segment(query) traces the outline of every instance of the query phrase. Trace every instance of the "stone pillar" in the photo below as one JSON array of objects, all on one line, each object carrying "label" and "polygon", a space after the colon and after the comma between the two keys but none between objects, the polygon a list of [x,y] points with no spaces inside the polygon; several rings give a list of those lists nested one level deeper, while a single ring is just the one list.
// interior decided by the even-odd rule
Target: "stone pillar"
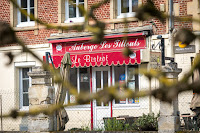
[{"label": "stone pillar", "polygon": [[[178,94],[176,98],[176,99],[173,100],[172,104],[167,103],[162,101],[160,103],[160,116],[158,120],[158,132],[161,133],[173,133],[179,130],[180,124],[180,120],[178,106]],[[178,79],[178,75],[181,73],[182,69],[178,69],[177,67],[177,63],[173,62],[169,62],[171,63],[167,63],[162,69],[162,71],[166,73],[167,78],[173,80],[173,81],[177,81]]]},{"label": "stone pillar", "polygon": [[[52,104],[54,104],[55,96],[55,90],[53,86],[52,85],[51,75],[49,71],[45,71],[40,67],[33,67],[31,72],[28,73],[32,80],[31,81],[32,86],[29,89],[29,110],[39,109],[46,108]],[[42,114],[40,114],[36,116],[29,116],[28,119],[28,131],[33,132],[43,132],[54,131],[54,119],[55,115],[50,116],[40,113]]]}]

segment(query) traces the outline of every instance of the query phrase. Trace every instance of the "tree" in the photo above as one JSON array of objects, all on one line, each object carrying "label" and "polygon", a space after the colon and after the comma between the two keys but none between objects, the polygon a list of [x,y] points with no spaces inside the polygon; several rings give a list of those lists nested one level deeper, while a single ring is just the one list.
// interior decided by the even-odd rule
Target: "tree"
[{"label": "tree", "polygon": [[[77,104],[84,104],[89,102],[93,99],[97,99],[106,103],[107,102],[116,99],[130,98],[139,97],[150,95],[154,96],[154,97],[159,99],[170,103],[177,94],[184,91],[189,90],[200,87],[200,83],[196,82],[192,83],[187,82],[192,75],[194,71],[200,68],[200,59],[198,56],[195,60],[194,64],[189,72],[179,82],[175,83],[170,82],[165,76],[165,74],[160,71],[150,70],[151,71],[141,70],[137,71],[142,73],[151,80],[153,78],[157,79],[165,85],[151,92],[147,91],[134,92],[128,89],[126,91],[125,95],[120,96],[118,91],[116,91],[119,85],[118,84],[114,86],[106,88],[103,90],[95,94],[78,94],[72,89],[68,89],[77,96]],[[72,27],[53,25],[47,23],[35,18],[32,14],[28,14],[22,9],[18,6],[15,0],[10,0],[24,15],[29,16],[33,20],[49,29],[59,29],[68,31],[71,30],[75,30],[80,31],[87,30],[93,34],[92,41],[98,43],[104,38],[104,34],[105,24],[97,19],[93,14],[94,10],[98,8],[102,5],[108,2],[110,0],[104,0],[101,2],[93,5],[89,11],[84,10],[80,5],[79,10],[84,14],[85,20],[84,25],[76,25]],[[19,44],[23,48],[23,52],[28,52],[31,54],[42,63],[44,62],[36,56],[31,50],[27,48],[25,44],[17,38],[13,29],[9,25],[4,22],[0,22],[0,45],[4,46],[8,44],[15,43]],[[153,18],[158,18],[162,23],[167,18],[171,17],[159,11],[151,0],[148,0],[146,4],[138,9],[136,16],[139,20],[145,20]],[[18,110],[14,110],[9,114],[8,114],[3,117],[11,117],[15,118],[19,116],[36,115],[42,112],[48,114],[50,114],[59,109],[69,105],[53,105],[49,108],[51,109],[34,110],[27,112],[19,112]],[[176,42],[180,41],[188,46],[197,36],[193,34],[190,30],[183,28],[178,31],[174,40]],[[43,65],[45,70],[51,71],[51,73],[55,75],[55,83],[61,83],[68,88],[72,88],[69,82],[63,82],[57,71],[53,69],[46,64]],[[176,17],[175,19],[179,21],[195,21],[200,23],[200,20],[194,20],[190,18],[186,18]],[[11,64],[16,55],[11,52],[5,54],[10,58],[8,65]],[[132,52],[128,47],[124,47],[124,55],[129,56]],[[91,19],[94,21],[94,24],[92,25],[87,22]],[[128,19],[127,21],[126,17],[122,23],[128,24]],[[164,88],[167,86],[168,89]]]}]

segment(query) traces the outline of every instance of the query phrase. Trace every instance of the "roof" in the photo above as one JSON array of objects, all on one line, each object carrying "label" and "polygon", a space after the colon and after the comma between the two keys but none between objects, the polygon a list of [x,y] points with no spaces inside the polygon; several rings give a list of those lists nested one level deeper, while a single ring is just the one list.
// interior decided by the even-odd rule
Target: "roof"
[{"label": "roof", "polygon": [[[70,32],[70,34],[68,33],[56,33],[49,35],[51,36],[46,39],[50,41],[53,40],[69,39],[71,39],[79,37],[88,37],[92,36],[92,33],[90,32]],[[135,33],[144,31],[148,31],[144,34],[148,35],[149,33],[146,33],[150,31],[150,34],[152,34],[151,30],[152,31],[153,30],[152,26],[145,26],[141,27],[132,28],[124,29],[118,29],[107,31],[105,31],[105,36],[115,35],[119,35],[125,33],[126,30],[126,33]]]}]

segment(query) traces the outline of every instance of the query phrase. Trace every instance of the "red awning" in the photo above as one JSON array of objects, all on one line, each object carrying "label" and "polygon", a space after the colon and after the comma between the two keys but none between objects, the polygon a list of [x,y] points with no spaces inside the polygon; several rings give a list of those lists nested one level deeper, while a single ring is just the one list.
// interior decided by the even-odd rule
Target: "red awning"
[{"label": "red awning", "polygon": [[[136,63],[140,64],[140,50],[137,51],[136,50],[132,56],[132,57],[127,58],[122,55],[122,52],[116,52],[104,53],[86,54],[80,54],[70,55],[72,63],[72,66],[70,67],[81,67],[98,66],[102,66],[121,65],[126,64],[126,65],[130,64],[134,64]],[[63,55],[52,56],[54,64],[56,68],[60,67],[62,58],[63,58]]]},{"label": "red awning", "polygon": [[[106,40],[104,40],[99,44],[93,44],[92,42],[88,41],[77,41],[81,39],[82,38],[76,38],[76,40],[74,43],[73,41],[68,39],[64,41],[65,40],[56,40],[52,42],[50,41],[52,43],[53,51],[53,61],[56,68],[59,67],[63,56],[67,51],[68,53],[69,51],[72,62],[72,67],[97,66],[116,65],[121,64],[119,65],[126,64],[131,64],[140,63],[140,49],[145,49],[146,47],[146,37],[143,35],[142,37],[141,33],[137,33],[139,34],[134,33],[134,35],[139,35],[141,36],[134,36],[131,34],[128,35],[130,36],[127,40],[123,40],[122,35],[109,36],[108,35]],[[122,53],[122,49],[125,47],[129,47],[136,54],[134,54],[129,58],[125,58]]]}]

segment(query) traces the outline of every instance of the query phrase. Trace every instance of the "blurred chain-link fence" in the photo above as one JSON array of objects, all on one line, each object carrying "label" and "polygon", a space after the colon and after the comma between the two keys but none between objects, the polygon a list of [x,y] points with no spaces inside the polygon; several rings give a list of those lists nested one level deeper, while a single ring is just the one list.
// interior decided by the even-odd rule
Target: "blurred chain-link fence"
[{"label": "blurred chain-link fence", "polygon": [[[66,109],[69,117],[69,121],[66,125],[66,130],[75,130],[79,129],[84,130],[103,130],[107,129],[110,125],[109,120],[112,119],[122,121],[127,125],[132,125],[136,119],[144,114],[147,114],[151,112],[157,115],[159,112],[160,106],[160,102],[152,97],[151,100],[151,105],[149,97],[143,97],[145,98],[128,99],[124,99],[120,101],[115,101],[115,100],[104,106],[95,104],[95,100],[92,104],[84,105],[79,105],[72,107],[67,107]],[[28,131],[28,117],[20,117],[16,119],[8,118],[4,118],[0,117],[0,131]],[[9,90],[4,90],[4,93],[1,93],[0,98],[0,115],[6,114],[18,106],[19,101],[15,99],[16,93],[14,92],[9,92]],[[193,94],[192,90],[184,93],[179,94],[179,108],[180,114],[189,114],[187,113],[193,114],[190,110],[190,104]],[[120,130],[120,125],[118,125],[118,130]],[[148,106],[152,105],[152,107]]]}]

